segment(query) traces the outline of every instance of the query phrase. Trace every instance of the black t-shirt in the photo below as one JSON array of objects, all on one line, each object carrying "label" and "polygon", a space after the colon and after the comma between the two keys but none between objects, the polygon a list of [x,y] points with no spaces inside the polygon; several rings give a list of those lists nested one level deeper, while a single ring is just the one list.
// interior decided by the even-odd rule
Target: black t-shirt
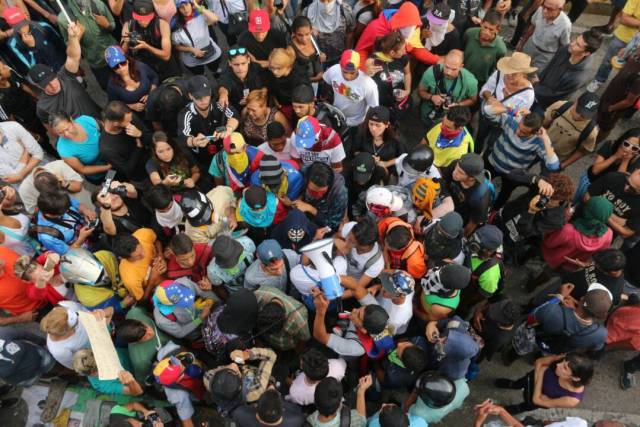
[{"label": "black t-shirt", "polygon": [[[392,139],[388,139],[380,146],[374,147],[372,139],[368,132],[358,132],[354,141],[353,148],[353,152],[364,152],[369,153],[374,156],[378,156],[382,161],[386,161],[397,158],[406,151],[399,141]],[[390,172],[395,172],[395,167],[390,167]]]},{"label": "black t-shirt", "polygon": [[257,411],[255,406],[251,405],[243,405],[235,409],[231,414],[231,416],[237,427],[271,427],[275,426],[280,427],[302,427],[305,421],[305,418],[298,406],[290,402],[284,401],[283,404],[284,411],[283,412],[282,421],[278,424],[266,424],[258,421],[256,417]]},{"label": "black t-shirt", "polygon": [[143,149],[136,145],[136,139],[128,135],[123,131],[118,134],[112,134],[105,131],[101,133],[99,144],[100,154],[101,158],[107,163],[112,164],[112,169],[117,172],[116,179],[120,181],[130,182],[137,185],[141,184],[148,181],[148,175],[146,174],[145,165],[149,157],[148,149],[144,148],[147,144],[144,143],[149,138],[149,133],[134,115],[133,123],[138,129],[142,130],[143,134],[140,138],[143,141]]},{"label": "black t-shirt", "polygon": [[430,48],[430,51],[434,54],[444,56],[449,52],[454,49],[463,49],[460,34],[457,28],[453,27],[455,28],[450,32],[446,33],[444,40],[437,46]]},{"label": "black t-shirt", "polygon": [[120,216],[112,215],[113,220],[116,227],[116,234],[125,233],[132,233],[139,228],[151,227],[153,224],[152,218],[155,219],[155,215],[152,215],[150,211],[144,207],[144,205],[137,199],[132,199],[124,197],[123,200],[128,209],[127,214]]},{"label": "black t-shirt", "polygon": [[[188,94],[187,83],[186,79],[176,79],[172,81],[163,83],[149,93],[145,107],[145,117],[148,122],[158,122],[162,124],[162,128],[170,135],[175,135],[177,130],[177,124],[176,117],[177,113],[189,103],[190,99]],[[182,107],[172,115],[164,115],[162,114],[160,97],[164,90],[172,86],[180,92],[182,99]]]},{"label": "black t-shirt", "polygon": [[625,253],[627,260],[624,277],[632,284],[637,287],[640,287],[640,262],[636,261],[640,259],[640,244],[636,244],[636,245]]},{"label": "black t-shirt", "polygon": [[405,80],[404,70],[410,58],[406,54],[400,58],[387,63],[382,64],[383,70],[377,73],[372,77],[378,88],[379,94],[379,104],[384,106],[391,107],[395,105],[396,103],[393,93],[393,89],[404,89],[404,78]]},{"label": "black t-shirt", "polygon": [[292,89],[302,85],[310,86],[311,84],[309,78],[304,70],[300,68],[294,63],[293,69],[291,71],[288,75],[277,79],[268,69],[264,71],[265,82],[271,96],[275,97],[279,104],[285,106],[292,104],[291,95]]},{"label": "black t-shirt", "polygon": [[565,204],[552,208],[548,208],[538,212],[535,215],[528,212],[528,207],[531,199],[536,194],[526,193],[507,203],[500,211],[500,221],[505,240],[512,243],[528,239],[532,237],[541,237],[548,232],[561,229],[565,223],[565,210],[569,207]]},{"label": "black t-shirt", "polygon": [[471,188],[463,188],[458,182],[454,181],[452,175],[458,161],[454,161],[447,167],[441,170],[443,178],[447,184],[448,191],[454,202],[456,212],[460,214],[465,224],[471,221],[477,224],[483,224],[487,219],[488,213],[491,203],[491,192],[487,186],[477,182]]},{"label": "black t-shirt", "polygon": [[9,384],[15,384],[32,379],[34,376],[43,374],[41,366],[41,357],[35,346],[25,341],[18,340],[14,341],[3,341],[0,347],[0,377],[5,382]]},{"label": "black t-shirt", "polygon": [[[601,156],[607,159],[613,155],[618,149],[621,142],[613,141],[609,141],[604,143],[597,152],[597,155]],[[592,173],[592,166],[588,170],[588,177],[591,182],[605,175],[610,172],[617,172],[620,163],[619,161],[612,164],[598,175],[597,176]],[[637,169],[640,165],[640,158],[636,158],[636,159],[630,162],[628,168],[627,172],[631,173],[633,170]]]},{"label": "black t-shirt", "polygon": [[263,82],[263,71],[261,67],[255,63],[250,63],[248,72],[244,82],[239,79],[233,72],[232,67],[226,67],[219,79],[220,86],[226,88],[229,92],[229,102],[232,107],[239,111],[244,107],[240,105],[240,102],[250,91],[262,88],[266,86]]},{"label": "black t-shirt", "polygon": [[624,286],[624,277],[615,278],[603,272],[594,265],[590,265],[583,269],[581,269],[563,276],[563,283],[572,283],[574,288],[571,294],[577,301],[585,295],[589,286],[594,283],[599,283],[605,286],[611,293],[613,297],[613,304],[618,306]]},{"label": "black t-shirt", "polygon": [[270,29],[264,41],[258,42],[254,36],[248,31],[243,32],[238,38],[238,45],[241,46],[246,47],[249,52],[259,61],[266,61],[274,48],[286,48],[287,44],[286,39],[286,35],[278,30]]},{"label": "black t-shirt", "polygon": [[493,321],[485,315],[485,318],[482,322],[482,331],[479,335],[483,338],[485,344],[480,353],[478,362],[485,359],[489,361],[492,359],[493,355],[499,352],[509,344],[510,344],[515,328],[509,330],[501,329],[498,324]]},{"label": "black t-shirt", "polygon": [[5,88],[0,88],[0,121],[11,120],[10,116],[13,115],[20,123],[27,124],[33,123],[36,118],[36,101],[22,89],[22,83],[15,73],[11,72],[11,77],[9,80],[9,87]]},{"label": "black t-shirt", "polygon": [[636,233],[640,231],[640,194],[633,193],[625,190],[627,179],[627,174],[619,172],[611,172],[598,179],[589,186],[588,192],[592,197],[602,195],[614,205],[614,214],[622,218],[626,219],[626,226]]},{"label": "black t-shirt", "polygon": [[48,123],[48,118],[50,113],[59,112],[64,112],[75,118],[82,115],[88,115],[97,119],[101,119],[101,109],[95,102],[85,89],[72,74],[63,67],[57,74],[61,88],[57,94],[53,95],[48,95],[43,92],[40,95],[37,104],[37,115],[43,123]]},{"label": "black t-shirt", "polygon": [[222,149],[222,140],[211,141],[207,147],[187,147],[187,141],[188,137],[200,134],[207,136],[212,136],[217,128],[225,126],[229,118],[237,118],[240,116],[233,107],[223,109],[219,104],[212,102],[207,117],[202,116],[195,106],[193,102],[185,107],[178,115],[178,138],[184,150],[195,157],[200,168],[204,174],[208,171],[213,155]]}]

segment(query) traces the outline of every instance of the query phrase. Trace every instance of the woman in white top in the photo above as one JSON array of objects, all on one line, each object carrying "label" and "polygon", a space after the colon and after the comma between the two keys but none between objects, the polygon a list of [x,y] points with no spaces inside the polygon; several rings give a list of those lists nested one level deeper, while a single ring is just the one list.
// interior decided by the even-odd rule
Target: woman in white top
[{"label": "woman in white top", "polygon": [[501,114],[506,113],[519,118],[525,111],[529,111],[535,99],[533,87],[527,76],[538,69],[531,66],[531,58],[525,54],[517,51],[512,56],[502,58],[498,61],[496,70],[481,89],[482,104],[481,108],[482,116],[476,141],[476,150],[482,150],[484,143]]},{"label": "woman in white top", "polygon": [[[73,355],[79,350],[86,348],[91,348],[86,330],[78,320],[78,314],[75,308],[70,308],[59,306],[49,312],[40,322],[40,326],[43,331],[47,333],[47,347],[52,356],[62,365],[73,370]],[[105,319],[108,325],[113,314],[113,309],[109,307],[103,310],[101,309],[90,312],[99,320]]]},{"label": "woman in white top", "polygon": [[[30,218],[22,213],[14,215],[5,215],[0,208],[0,245],[7,247],[21,255],[34,256],[38,243],[28,235],[28,231],[30,223]],[[2,192],[0,198],[4,197]]]},{"label": "woman in white top", "polygon": [[204,66],[206,65],[212,72],[216,72],[218,67],[221,51],[219,47],[213,40],[210,35],[208,27],[218,22],[218,18],[216,14],[206,9],[206,7],[197,5],[190,0],[176,0],[176,6],[178,11],[174,17],[174,30],[172,34],[172,41],[176,48],[180,53],[180,57],[184,65],[188,69],[194,74],[204,74]]}]

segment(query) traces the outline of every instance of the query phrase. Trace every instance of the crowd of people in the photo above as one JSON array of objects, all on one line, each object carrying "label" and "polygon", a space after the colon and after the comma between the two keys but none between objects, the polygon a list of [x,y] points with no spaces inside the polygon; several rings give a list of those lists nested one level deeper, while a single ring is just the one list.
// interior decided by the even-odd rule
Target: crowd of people
[{"label": "crowd of people", "polygon": [[[128,403],[113,407],[109,426],[207,425],[207,409],[216,410],[218,423],[233,421],[237,427],[426,427],[463,406],[479,373],[493,357],[507,365],[526,357],[534,366],[523,378],[495,378],[495,389],[521,390],[522,403],[500,406],[489,399],[475,406],[475,427],[496,416],[509,426],[538,426],[545,422],[519,414],[539,408],[570,408],[580,405],[605,351],[640,350],[640,266],[632,262],[640,250],[640,127],[617,132],[618,121],[631,117],[640,104],[640,0],[617,1],[610,23],[571,37],[571,27],[588,2],[574,2],[568,15],[563,0],[533,0],[517,10],[517,1],[268,0],[259,4],[250,0],[69,0],[62,2],[16,0],[0,3],[0,394],[0,409],[18,404],[9,394],[50,377],[73,378],[101,394],[131,396]],[[107,326],[122,368],[117,378],[105,380],[79,313],[90,313]],[[526,282],[526,295],[511,289],[510,270],[522,271],[535,258],[542,264]],[[639,356],[625,362],[619,374],[622,389],[634,387]],[[591,57],[613,32],[595,77]],[[500,31],[508,24],[516,26],[512,40],[504,41]],[[572,418],[553,425],[587,426],[586,421]]]}]

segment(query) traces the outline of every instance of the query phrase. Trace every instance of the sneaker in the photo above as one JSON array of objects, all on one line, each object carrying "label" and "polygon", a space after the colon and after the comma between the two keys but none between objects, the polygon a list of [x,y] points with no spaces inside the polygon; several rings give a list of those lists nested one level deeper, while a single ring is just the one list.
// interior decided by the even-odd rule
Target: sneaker
[{"label": "sneaker", "polygon": [[509,27],[513,27],[517,26],[517,12],[515,11],[510,11],[507,18],[508,22]]},{"label": "sneaker", "polygon": [[611,34],[613,31],[613,26],[604,25],[600,26],[592,27],[592,30],[594,30],[606,35]]},{"label": "sneaker", "polygon": [[593,93],[594,93],[599,89],[602,84],[602,83],[596,80],[594,80],[588,84],[586,88],[587,91]]},{"label": "sneaker", "polygon": [[636,380],[634,375],[633,374],[626,371],[623,363],[622,373],[621,371],[620,380],[620,387],[624,390],[626,390],[635,386]]}]

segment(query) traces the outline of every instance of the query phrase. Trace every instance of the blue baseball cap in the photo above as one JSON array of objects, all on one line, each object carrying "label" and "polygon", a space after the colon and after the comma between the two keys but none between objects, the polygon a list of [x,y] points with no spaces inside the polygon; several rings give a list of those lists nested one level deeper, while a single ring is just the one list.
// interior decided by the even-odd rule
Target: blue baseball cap
[{"label": "blue baseball cap", "polygon": [[126,62],[127,60],[125,53],[119,45],[113,45],[108,47],[105,51],[105,59],[107,63],[110,68],[114,68],[117,65]]},{"label": "blue baseball cap", "polygon": [[180,7],[183,4],[187,3],[191,3],[191,0],[175,0],[175,3],[176,7]]},{"label": "blue baseball cap", "polygon": [[162,305],[177,308],[189,308],[193,306],[195,299],[195,293],[189,288],[181,284],[182,283],[167,280],[161,283],[156,289],[154,295],[154,300]]},{"label": "blue baseball cap", "polygon": [[280,245],[277,240],[271,239],[267,239],[262,242],[257,248],[257,253],[260,260],[263,264],[267,265],[271,263],[274,259],[283,259],[283,253],[282,249]]},{"label": "blue baseball cap", "polygon": [[298,121],[295,133],[295,143],[297,148],[310,149],[316,142],[316,137],[320,132],[320,124],[316,118],[311,116],[305,116]]},{"label": "blue baseball cap", "polygon": [[380,276],[380,280],[383,287],[387,292],[394,296],[409,295],[414,291],[415,285],[415,279],[408,273],[402,270],[389,270],[381,272]]}]

